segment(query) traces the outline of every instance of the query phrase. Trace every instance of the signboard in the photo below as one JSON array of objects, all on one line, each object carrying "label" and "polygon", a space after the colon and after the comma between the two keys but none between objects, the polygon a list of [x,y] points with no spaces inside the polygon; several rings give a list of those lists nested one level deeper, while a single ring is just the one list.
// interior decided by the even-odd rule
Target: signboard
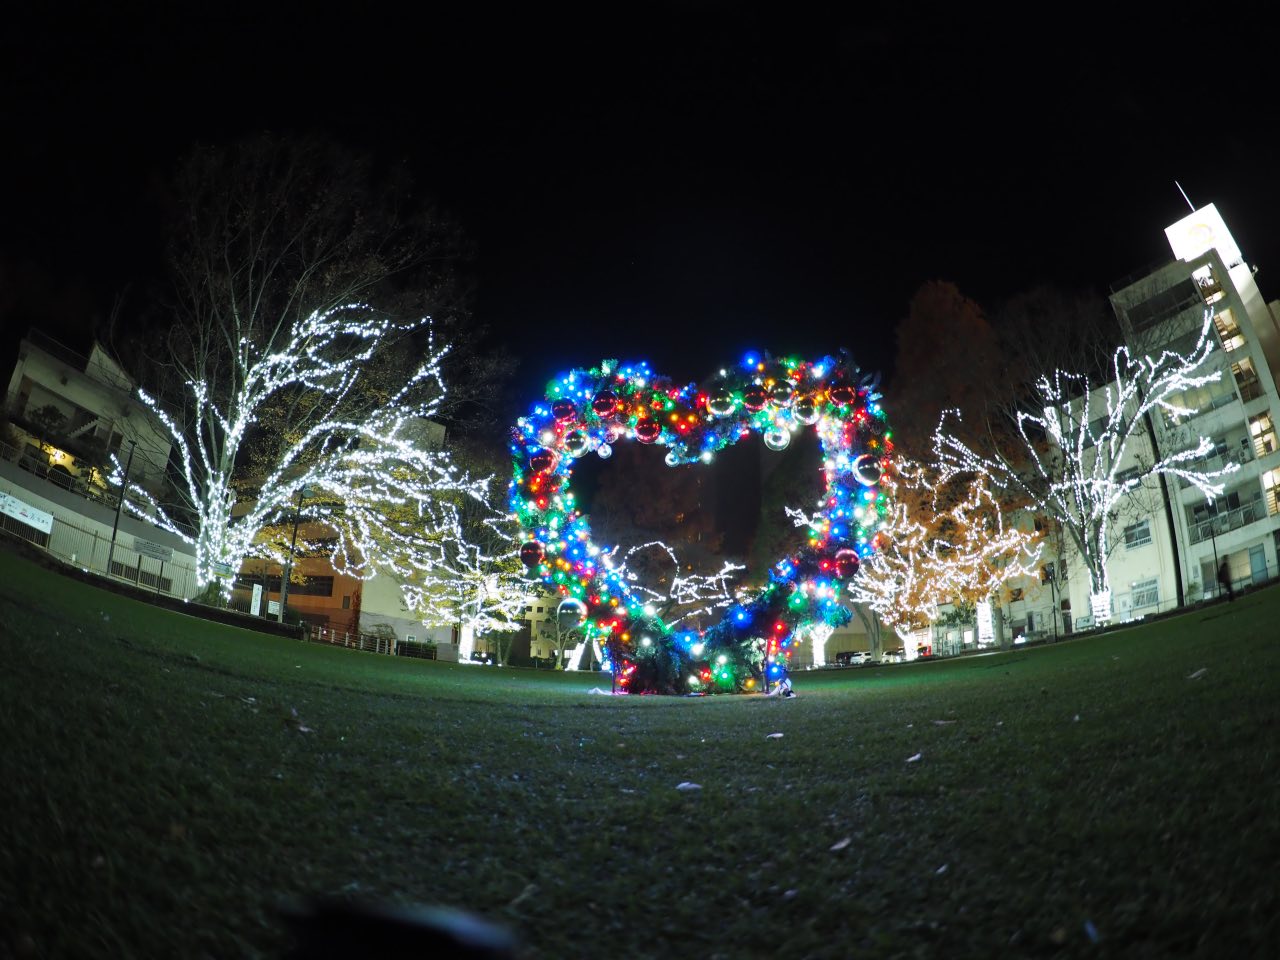
[{"label": "signboard", "polygon": [[137,553],[162,561],[172,561],[172,548],[139,538],[134,536],[133,547]]},{"label": "signboard", "polygon": [[0,492],[0,512],[38,530],[43,533],[48,534],[52,532],[53,515],[39,510],[8,494]]},{"label": "signboard", "polygon": [[269,600],[267,604],[267,613],[269,617],[275,617],[279,615],[280,611],[280,606],[279,601]]},{"label": "signboard", "polygon": [[260,614],[263,589],[261,583],[254,583],[252,590],[252,595],[250,607],[250,611],[253,616],[259,616]]},{"label": "signboard", "polygon": [[1166,234],[1175,257],[1184,261],[1192,260],[1212,248],[1216,248],[1221,256],[1224,264],[1229,268],[1243,261],[1242,253],[1228,230],[1222,217],[1213,204],[1208,204],[1174,224],[1166,228]]},{"label": "signboard", "polygon": [[220,562],[215,561],[211,565],[211,569],[215,576],[224,577],[234,577],[235,573],[230,563]]}]

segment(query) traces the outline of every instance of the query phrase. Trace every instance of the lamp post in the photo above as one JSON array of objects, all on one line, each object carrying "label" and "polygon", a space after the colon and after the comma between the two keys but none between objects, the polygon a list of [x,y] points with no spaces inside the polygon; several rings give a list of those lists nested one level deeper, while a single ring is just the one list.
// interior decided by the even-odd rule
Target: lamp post
[{"label": "lamp post", "polygon": [[[1220,568],[1218,554],[1216,547],[1216,530],[1218,514],[1215,507],[1214,512],[1209,515],[1209,526],[1214,559],[1214,577],[1218,578]],[[1215,591],[1215,597],[1220,597],[1222,590],[1222,583],[1218,581],[1218,585]]]},{"label": "lamp post", "polygon": [[282,578],[278,622],[284,622],[289,580],[291,576],[301,511],[305,492],[305,483],[298,491],[298,502],[295,512],[295,520],[288,562]]},{"label": "lamp post", "polygon": [[127,490],[127,485],[132,461],[136,446],[136,441],[130,440],[131,447],[124,471],[113,527],[106,570],[108,577],[112,576],[112,567],[114,552],[123,503]]}]

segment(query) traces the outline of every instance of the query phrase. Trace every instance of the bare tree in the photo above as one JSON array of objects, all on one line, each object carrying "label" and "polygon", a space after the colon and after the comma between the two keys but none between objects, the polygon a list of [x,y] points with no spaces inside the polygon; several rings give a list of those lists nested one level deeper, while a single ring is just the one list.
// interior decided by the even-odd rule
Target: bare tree
[{"label": "bare tree", "polygon": [[1087,373],[1057,371],[1040,375],[1024,404],[1010,412],[1018,443],[1012,455],[996,450],[984,456],[960,439],[948,426],[959,414],[954,410],[938,431],[938,455],[944,478],[986,470],[996,485],[1033,504],[1036,509],[1061,526],[1082,559],[1090,577],[1091,603],[1099,620],[1110,616],[1110,590],[1106,564],[1110,549],[1110,533],[1124,504],[1150,478],[1163,474],[1181,477],[1211,499],[1224,489],[1215,479],[1237,468],[1234,464],[1210,472],[1197,463],[1212,447],[1208,438],[1201,437],[1196,447],[1145,461],[1133,453],[1141,442],[1144,419],[1156,410],[1187,417],[1191,412],[1179,405],[1182,392],[1220,379],[1221,370],[1204,372],[1205,363],[1212,350],[1211,315],[1206,314],[1197,341],[1185,353],[1167,349],[1156,356],[1134,354],[1124,345],[1114,352],[1106,383],[1099,384]]},{"label": "bare tree", "polygon": [[[131,354],[145,388],[139,393],[157,412],[173,436],[177,455],[176,504],[151,503],[157,517],[185,537],[180,511],[194,522],[199,581],[206,583],[216,567],[237,565],[262,527],[293,513],[295,495],[314,505],[312,515],[341,529],[347,566],[365,567],[378,546],[367,532],[382,526],[388,512],[411,506],[418,527],[448,537],[457,526],[450,494],[483,497],[485,485],[456,470],[443,450],[426,448],[413,435],[418,423],[447,418],[478,386],[472,379],[446,392],[443,370],[451,350],[436,338],[441,327],[458,330],[462,315],[457,275],[462,249],[456,229],[434,210],[418,201],[396,171],[376,171],[370,159],[324,142],[265,136],[224,149],[199,149],[183,167],[176,184],[176,230],[169,250],[175,294],[159,336],[149,344],[135,340]],[[413,534],[403,544],[438,540]]]}]

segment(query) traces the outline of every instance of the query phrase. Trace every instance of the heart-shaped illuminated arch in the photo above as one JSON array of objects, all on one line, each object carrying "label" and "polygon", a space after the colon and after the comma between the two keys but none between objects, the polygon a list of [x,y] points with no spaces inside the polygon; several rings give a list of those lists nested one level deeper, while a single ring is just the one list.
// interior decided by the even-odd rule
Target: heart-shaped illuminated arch
[{"label": "heart-shaped illuminated arch", "polygon": [[[532,573],[565,598],[581,600],[586,638],[598,642],[620,685],[633,691],[683,693],[691,689],[741,691],[782,674],[795,643],[816,623],[834,627],[849,621],[849,611],[838,603],[840,591],[874,547],[889,504],[877,485],[892,452],[891,436],[876,390],[878,377],[863,373],[845,352],[813,362],[751,354],[702,384],[678,385],[642,364],[605,361],[590,370],[575,369],[549,382],[545,395],[512,429],[513,476],[509,504],[526,538],[520,555]],[[668,465],[711,461],[716,452],[756,431],[770,449],[784,450],[796,430],[813,426],[823,449],[824,493],[809,521],[807,546],[772,566],[766,586],[728,609],[722,622],[702,632],[678,631],[645,611],[645,604],[591,537],[587,517],[578,511],[570,485],[574,462],[592,452],[608,457],[613,445],[625,439],[668,447]]]}]

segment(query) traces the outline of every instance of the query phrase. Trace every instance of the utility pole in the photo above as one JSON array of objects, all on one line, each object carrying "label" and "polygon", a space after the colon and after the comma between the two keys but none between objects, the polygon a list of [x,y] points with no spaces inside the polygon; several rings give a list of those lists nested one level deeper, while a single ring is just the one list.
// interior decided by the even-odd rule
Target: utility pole
[{"label": "utility pole", "polygon": [[112,574],[112,567],[114,552],[123,503],[127,489],[127,485],[132,461],[136,447],[136,441],[130,440],[131,447],[124,471],[120,493],[118,499],[110,545],[106,572],[109,578]]},{"label": "utility pole", "polygon": [[288,562],[282,578],[279,609],[278,614],[278,622],[284,622],[289,580],[291,576],[301,511],[305,492],[305,484],[299,489],[298,502],[295,512],[295,520]]}]

